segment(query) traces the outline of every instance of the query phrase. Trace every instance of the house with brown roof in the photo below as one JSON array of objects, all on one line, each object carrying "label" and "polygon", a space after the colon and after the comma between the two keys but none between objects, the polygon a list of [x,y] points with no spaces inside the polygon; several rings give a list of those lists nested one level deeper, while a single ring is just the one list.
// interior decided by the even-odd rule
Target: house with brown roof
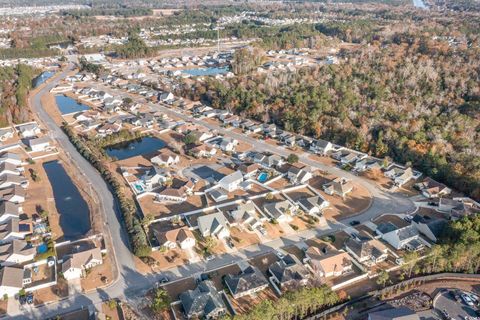
[{"label": "house with brown roof", "polygon": [[261,167],[258,163],[252,163],[248,164],[241,164],[238,168],[238,170],[240,170],[244,176],[245,179],[251,178],[251,177],[255,176]]},{"label": "house with brown roof", "polygon": [[272,280],[278,285],[281,290],[288,290],[297,288],[303,286],[307,284],[310,278],[310,274],[306,268],[301,264],[295,256],[289,254],[272,264],[269,268],[269,272],[272,276]]},{"label": "house with brown roof", "polygon": [[102,254],[100,248],[96,247],[95,248],[84,251],[71,254],[67,260],[62,263],[62,272],[65,279],[68,280],[78,279],[82,277],[87,269],[93,268],[95,266],[102,264],[103,262]]},{"label": "house with brown roof", "polygon": [[36,252],[36,248],[32,246],[26,242],[22,240],[15,239],[11,242],[0,245],[0,265],[4,266],[8,266],[25,263],[34,259]]},{"label": "house with brown roof", "polygon": [[32,234],[32,226],[30,222],[25,222],[21,221],[17,218],[11,218],[11,219],[1,224],[0,225],[0,243],[10,242],[15,239],[24,239],[26,235]]},{"label": "house with brown roof", "polygon": [[15,204],[19,204],[24,202],[25,200],[25,196],[26,194],[25,189],[17,185],[13,185],[13,186],[3,189],[0,190],[0,199],[3,201],[10,202]]},{"label": "house with brown roof", "polygon": [[247,295],[252,295],[263,290],[267,288],[269,284],[267,280],[260,270],[256,267],[250,265],[242,270],[240,274],[236,275],[228,274],[225,277],[225,282],[235,300]]},{"label": "house with brown roof", "polygon": [[352,269],[352,262],[350,256],[346,252],[337,250],[328,246],[326,246],[321,250],[317,247],[312,246],[307,249],[306,253],[306,257],[310,266],[311,266],[315,273],[317,273],[321,277],[329,278],[327,277],[339,276],[346,273],[350,272]]},{"label": "house with brown roof", "polygon": [[5,201],[0,204],[0,223],[4,223],[13,218],[18,218],[21,212],[21,207],[18,205],[11,202]]},{"label": "house with brown roof", "polygon": [[421,191],[423,196],[427,198],[437,198],[448,195],[450,194],[452,190],[445,185],[434,180],[429,177],[427,177],[421,182],[415,184],[415,187]]},{"label": "house with brown roof", "polygon": [[388,251],[387,247],[378,240],[371,237],[365,234],[360,234],[350,237],[345,243],[345,250],[353,257],[359,262],[367,266],[371,266],[379,263],[386,260],[388,257]]},{"label": "house with brown roof", "polygon": [[160,150],[159,154],[150,159],[151,163],[155,165],[161,166],[165,166],[167,167],[179,163],[180,159],[179,155],[168,149],[164,148],[164,149]]},{"label": "house with brown roof", "polygon": [[192,231],[189,230],[188,227],[184,227],[162,232],[158,232],[154,231],[157,239],[160,245],[169,249],[174,249],[178,246],[182,249],[188,249],[192,248],[196,245],[196,241]]},{"label": "house with brown roof", "polygon": [[19,268],[7,266],[0,269],[0,296],[5,296],[12,297],[17,294],[23,288],[23,284],[24,272],[23,268]]}]

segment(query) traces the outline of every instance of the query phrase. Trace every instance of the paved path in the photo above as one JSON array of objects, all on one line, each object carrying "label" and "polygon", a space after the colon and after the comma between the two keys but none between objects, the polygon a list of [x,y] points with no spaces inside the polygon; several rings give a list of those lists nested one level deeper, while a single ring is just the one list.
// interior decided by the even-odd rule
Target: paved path
[{"label": "paved path", "polygon": [[[111,298],[124,298],[128,299],[140,296],[162,277],[167,276],[174,281],[210,270],[215,269],[270,252],[286,245],[298,244],[307,239],[317,236],[321,236],[347,228],[347,223],[354,219],[362,222],[367,221],[385,212],[404,212],[413,209],[413,204],[405,197],[386,193],[379,190],[374,184],[336,168],[330,167],[309,159],[304,154],[300,157],[301,161],[313,167],[338,175],[343,175],[365,186],[373,196],[373,205],[363,213],[355,217],[339,221],[329,221],[327,226],[321,228],[306,230],[265,243],[250,246],[239,251],[221,255],[209,262],[203,261],[173,268],[154,274],[142,275],[136,271],[133,258],[128,243],[128,236],[122,224],[119,209],[108,187],[98,172],[79,154],[63,132],[43,108],[39,99],[68,74],[67,70],[54,77],[50,82],[31,98],[31,104],[33,109],[49,131],[51,135],[96,190],[105,216],[106,226],[111,236],[115,253],[115,262],[119,271],[119,277],[107,287],[87,294],[77,293],[64,300],[36,308],[28,307],[13,312],[8,315],[15,319],[37,319],[51,317],[58,314],[77,309],[90,307]],[[256,150],[264,150],[287,157],[290,151],[225,129],[217,125],[211,124],[161,105],[150,104],[151,107],[167,114],[200,124],[241,141],[252,144]],[[107,91],[114,92],[116,96],[128,96],[124,93],[103,87]]]}]

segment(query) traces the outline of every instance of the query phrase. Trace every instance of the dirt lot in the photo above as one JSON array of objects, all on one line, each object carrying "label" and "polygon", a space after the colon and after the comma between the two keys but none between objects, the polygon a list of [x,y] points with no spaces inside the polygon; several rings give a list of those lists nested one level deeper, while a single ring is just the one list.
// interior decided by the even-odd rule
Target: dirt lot
[{"label": "dirt lot", "polygon": [[[109,282],[113,280],[112,266],[111,257],[107,254],[103,260],[103,264],[95,267],[90,270],[86,277],[81,279],[82,289],[86,292],[105,286]],[[101,280],[105,277],[106,278],[105,282]]]},{"label": "dirt lot", "polygon": [[41,101],[42,105],[48,114],[52,117],[55,122],[55,123],[60,124],[63,122],[63,118],[58,108],[55,100],[55,96],[52,94],[48,93],[44,95],[43,95],[41,99]]},{"label": "dirt lot", "polygon": [[68,284],[66,280],[59,276],[57,280],[57,285],[51,287],[38,290],[34,292],[34,305],[40,305],[48,302],[55,301],[68,296]]},{"label": "dirt lot", "polygon": [[230,228],[231,237],[233,241],[234,245],[237,249],[247,247],[253,244],[256,244],[260,242],[260,240],[256,234],[252,232],[244,231],[243,231],[236,227],[231,227],[233,228]]},{"label": "dirt lot", "polygon": [[372,201],[371,196],[367,189],[360,185],[353,182],[353,190],[346,195],[345,199],[343,199],[337,195],[331,196],[323,192],[322,186],[326,183],[334,179],[336,177],[330,176],[325,177],[318,175],[310,180],[310,185],[316,189],[322,196],[325,199],[330,203],[330,207],[325,210],[324,214],[326,218],[342,219],[360,213],[369,208]]},{"label": "dirt lot", "polygon": [[269,300],[276,301],[278,298],[272,289],[269,287],[262,291],[252,296],[249,295],[236,299],[229,297],[236,312],[240,314],[245,314],[250,310],[257,304],[265,300]]},{"label": "dirt lot", "polygon": [[264,227],[266,230],[268,235],[271,239],[275,239],[280,237],[285,234],[284,233],[283,229],[277,224],[273,224],[269,222],[265,222],[267,223],[264,223]]},{"label": "dirt lot", "polygon": [[154,196],[146,195],[138,200],[144,215],[151,215],[156,218],[171,216],[181,213],[183,213],[199,209],[207,206],[204,196],[189,196],[185,202],[179,203],[162,203],[154,202]]},{"label": "dirt lot", "polygon": [[315,195],[312,191],[305,187],[306,188],[297,189],[293,191],[289,192],[286,192],[285,194],[294,201],[296,201],[302,198],[305,198],[315,196]]}]

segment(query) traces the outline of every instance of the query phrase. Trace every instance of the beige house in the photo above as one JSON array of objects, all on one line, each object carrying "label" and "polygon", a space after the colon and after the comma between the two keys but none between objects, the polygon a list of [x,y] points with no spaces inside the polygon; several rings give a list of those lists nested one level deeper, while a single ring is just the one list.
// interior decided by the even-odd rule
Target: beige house
[{"label": "beige house", "polygon": [[96,248],[72,254],[67,260],[62,263],[62,271],[63,275],[66,280],[71,280],[81,278],[84,274],[85,270],[101,264],[103,263],[102,255],[100,248]]}]

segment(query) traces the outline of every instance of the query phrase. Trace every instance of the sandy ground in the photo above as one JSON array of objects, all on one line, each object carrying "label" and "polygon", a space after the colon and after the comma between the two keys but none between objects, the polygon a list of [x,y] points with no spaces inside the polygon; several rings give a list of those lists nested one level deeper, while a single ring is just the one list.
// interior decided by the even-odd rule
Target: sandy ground
[{"label": "sandy ground", "polygon": [[64,121],[62,116],[57,106],[54,95],[50,93],[46,93],[48,94],[43,95],[41,99],[41,102],[44,107],[45,111],[50,115],[51,115],[53,119],[57,124],[61,124]]},{"label": "sandy ground", "polygon": [[102,304],[102,312],[111,320],[119,320],[121,319],[118,312],[117,308],[114,308],[112,309],[109,307],[107,302],[106,302]]},{"label": "sandy ground", "polygon": [[60,299],[68,296],[68,284],[66,280],[58,276],[57,285],[51,287],[38,290],[34,292],[34,305],[40,305],[52,301],[56,301]]},{"label": "sandy ground", "polygon": [[[113,280],[112,265],[111,257],[107,254],[103,260],[103,264],[95,267],[91,269],[86,277],[81,279],[82,289],[86,292],[93,290],[95,290],[100,287],[104,286]],[[102,277],[106,277],[106,282],[102,282]]]}]

